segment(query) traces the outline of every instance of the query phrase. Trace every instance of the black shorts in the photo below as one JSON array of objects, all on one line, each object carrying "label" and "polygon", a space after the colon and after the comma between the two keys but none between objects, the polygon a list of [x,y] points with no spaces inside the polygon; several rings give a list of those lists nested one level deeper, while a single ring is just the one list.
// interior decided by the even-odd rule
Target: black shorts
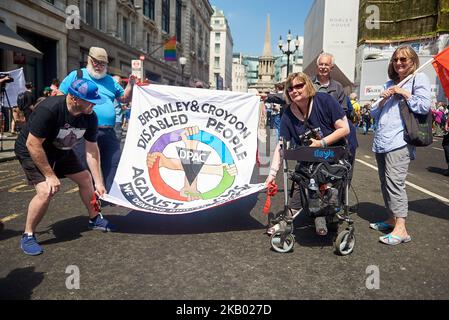
[{"label": "black shorts", "polygon": [[[51,167],[55,173],[58,178],[64,178],[66,175],[75,174],[86,170],[85,166],[83,166],[78,158],[72,150],[67,153],[68,154],[57,160],[52,159],[48,159]],[[35,164],[32,159],[27,157],[25,158],[18,157],[20,163],[25,173],[25,175],[28,181],[29,185],[35,185],[46,180],[44,176]]]}]

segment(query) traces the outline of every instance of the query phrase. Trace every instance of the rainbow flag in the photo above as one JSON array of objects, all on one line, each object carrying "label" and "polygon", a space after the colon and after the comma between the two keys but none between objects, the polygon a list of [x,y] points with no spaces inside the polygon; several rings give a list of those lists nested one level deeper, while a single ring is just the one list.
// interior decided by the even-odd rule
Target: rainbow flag
[{"label": "rainbow flag", "polygon": [[176,36],[174,36],[168,40],[164,45],[164,57],[165,61],[176,61]]}]

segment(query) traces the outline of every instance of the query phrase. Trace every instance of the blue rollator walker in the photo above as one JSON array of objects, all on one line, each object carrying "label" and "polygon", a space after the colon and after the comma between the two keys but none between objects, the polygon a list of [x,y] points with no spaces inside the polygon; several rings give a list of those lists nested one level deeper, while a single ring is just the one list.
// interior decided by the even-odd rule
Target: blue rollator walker
[{"label": "blue rollator walker", "polygon": [[[270,240],[271,246],[276,252],[284,253],[292,250],[295,243],[293,220],[303,212],[313,219],[317,217],[325,217],[326,225],[332,230],[337,231],[334,246],[336,253],[340,255],[347,255],[353,252],[355,244],[355,232],[353,222],[349,215],[349,173],[352,165],[347,161],[348,149],[343,146],[320,148],[302,146],[291,150],[281,137],[281,151],[283,156],[284,209],[275,217],[269,217],[269,223],[273,232]],[[299,189],[302,208],[294,214],[289,202],[288,180],[292,180],[291,194],[296,183]],[[294,170],[288,170],[288,160],[299,161]],[[347,225],[342,231],[338,232],[342,224]]]}]

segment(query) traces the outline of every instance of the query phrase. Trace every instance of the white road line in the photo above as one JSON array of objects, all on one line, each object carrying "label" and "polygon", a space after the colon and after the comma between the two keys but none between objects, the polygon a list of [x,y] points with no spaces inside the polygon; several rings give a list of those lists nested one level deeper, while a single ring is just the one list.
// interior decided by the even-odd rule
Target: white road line
[{"label": "white road line", "polygon": [[444,151],[444,149],[433,147],[431,148],[433,149],[441,151]]},{"label": "white road line", "polygon": [[[449,204],[449,199],[446,198],[432,192],[415,184],[414,184],[407,181],[404,183],[409,186],[428,195],[433,197],[447,204]],[[356,161],[365,165],[377,171],[378,171],[378,168],[377,167],[366,162],[362,160],[356,159]]]},{"label": "white road line", "polygon": [[12,220],[22,215],[20,214],[12,214],[10,215],[0,219],[0,222],[3,222],[4,223]]},{"label": "white road line", "polygon": [[364,156],[365,158],[369,159],[373,158],[371,156],[365,155]]}]

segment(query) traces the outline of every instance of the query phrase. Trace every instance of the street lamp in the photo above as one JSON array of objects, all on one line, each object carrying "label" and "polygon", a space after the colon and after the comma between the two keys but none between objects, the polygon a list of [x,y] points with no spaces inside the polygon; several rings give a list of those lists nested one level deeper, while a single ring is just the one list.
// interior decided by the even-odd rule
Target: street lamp
[{"label": "street lamp", "polygon": [[181,66],[181,72],[182,86],[184,86],[184,68],[186,64],[187,60],[188,59],[184,57],[180,57],[179,60],[179,62]]},{"label": "street lamp", "polygon": [[290,42],[292,41],[292,37],[290,29],[288,32],[287,39],[287,50],[283,50],[283,48],[284,44],[282,40],[282,36],[279,37],[279,41],[278,44],[279,48],[282,53],[287,55],[287,67],[286,78],[288,77],[290,70],[290,55],[296,52],[299,48],[300,42],[298,36],[296,37],[295,42],[295,48],[294,50],[290,50]]}]

